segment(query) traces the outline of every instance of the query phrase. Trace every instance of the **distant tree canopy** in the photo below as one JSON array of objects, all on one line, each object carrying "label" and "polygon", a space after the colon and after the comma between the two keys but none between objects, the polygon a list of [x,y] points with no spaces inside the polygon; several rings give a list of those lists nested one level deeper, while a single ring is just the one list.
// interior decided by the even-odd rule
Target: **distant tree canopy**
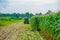
[{"label": "distant tree canopy", "polygon": [[48,14],[52,12],[51,10],[47,10],[49,11],[45,14]]},{"label": "distant tree canopy", "polygon": [[40,15],[42,15],[41,11],[39,14]]},{"label": "distant tree canopy", "polygon": [[33,13],[26,12],[25,14],[26,15],[24,16],[29,18],[33,16]]},{"label": "distant tree canopy", "polygon": [[29,12],[26,12],[25,17],[29,17]]},{"label": "distant tree canopy", "polygon": [[42,15],[41,11],[40,13],[36,13],[36,15]]},{"label": "distant tree canopy", "polygon": [[33,14],[28,12],[24,13],[0,13],[0,17],[8,17],[20,19],[18,18],[24,18],[25,16],[29,17],[29,18],[33,16]]}]

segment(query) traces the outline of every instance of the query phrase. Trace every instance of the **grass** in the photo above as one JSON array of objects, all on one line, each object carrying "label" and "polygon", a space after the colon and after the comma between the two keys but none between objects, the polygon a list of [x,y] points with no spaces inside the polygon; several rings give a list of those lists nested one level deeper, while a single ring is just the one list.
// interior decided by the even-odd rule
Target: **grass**
[{"label": "grass", "polygon": [[1,20],[0,21],[0,26],[6,26],[12,24],[10,23],[19,22],[25,21],[23,19],[19,20],[21,19],[16,19],[6,18]]},{"label": "grass", "polygon": [[25,25],[24,26],[20,31],[20,33],[18,37],[17,36],[17,40],[43,40],[43,36],[42,38],[38,31],[36,31],[34,32],[30,30],[32,29],[31,26],[28,24],[27,24]]}]

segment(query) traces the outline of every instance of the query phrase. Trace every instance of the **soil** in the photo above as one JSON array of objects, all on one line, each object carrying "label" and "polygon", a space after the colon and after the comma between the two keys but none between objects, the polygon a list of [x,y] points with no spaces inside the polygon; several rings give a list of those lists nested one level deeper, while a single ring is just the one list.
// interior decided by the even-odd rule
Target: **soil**
[{"label": "soil", "polygon": [[[18,32],[20,32],[21,28],[25,25],[21,22],[22,23],[18,22],[16,23],[14,23],[8,26],[0,27],[0,40],[10,40],[8,39],[12,40],[11,39],[13,40],[17,38]],[[13,35],[13,39],[12,37]]]}]

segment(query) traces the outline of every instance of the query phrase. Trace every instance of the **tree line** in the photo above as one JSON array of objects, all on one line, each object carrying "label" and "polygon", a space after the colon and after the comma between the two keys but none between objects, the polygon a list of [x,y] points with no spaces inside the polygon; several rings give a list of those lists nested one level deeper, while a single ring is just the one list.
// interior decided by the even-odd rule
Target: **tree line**
[{"label": "tree line", "polygon": [[33,16],[33,13],[25,12],[27,13],[10,13],[12,14],[8,13],[0,13],[0,17],[8,17],[20,19],[18,18],[24,18],[26,16],[30,18]]},{"label": "tree line", "polygon": [[[17,18],[17,19],[26,17],[31,18],[33,15],[34,17],[34,13],[27,12],[25,13],[0,13],[0,17],[6,17]],[[49,10],[44,14],[48,14],[52,12],[53,11]],[[40,13],[35,13],[35,15],[41,15],[42,15],[41,11]]]}]

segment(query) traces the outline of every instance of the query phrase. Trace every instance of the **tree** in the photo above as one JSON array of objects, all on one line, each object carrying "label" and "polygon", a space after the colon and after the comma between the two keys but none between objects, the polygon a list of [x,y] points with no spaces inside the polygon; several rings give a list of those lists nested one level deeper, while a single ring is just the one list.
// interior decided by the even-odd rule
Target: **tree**
[{"label": "tree", "polygon": [[19,17],[19,13],[13,13],[12,16],[13,17],[18,19]]},{"label": "tree", "polygon": [[40,15],[42,15],[41,11],[39,14]]},{"label": "tree", "polygon": [[33,15],[34,17],[33,13],[30,13],[29,16],[30,19]]},{"label": "tree", "polygon": [[39,15],[37,12],[35,15]]},{"label": "tree", "polygon": [[49,11],[45,14],[48,14],[52,12],[51,10],[47,10]]},{"label": "tree", "polygon": [[16,15],[17,19],[19,19],[20,14],[18,12]]},{"label": "tree", "polygon": [[36,15],[42,15],[41,11],[40,13],[36,13]]},{"label": "tree", "polygon": [[26,14],[26,17],[30,18],[29,17],[29,12],[26,12],[25,16]]}]

